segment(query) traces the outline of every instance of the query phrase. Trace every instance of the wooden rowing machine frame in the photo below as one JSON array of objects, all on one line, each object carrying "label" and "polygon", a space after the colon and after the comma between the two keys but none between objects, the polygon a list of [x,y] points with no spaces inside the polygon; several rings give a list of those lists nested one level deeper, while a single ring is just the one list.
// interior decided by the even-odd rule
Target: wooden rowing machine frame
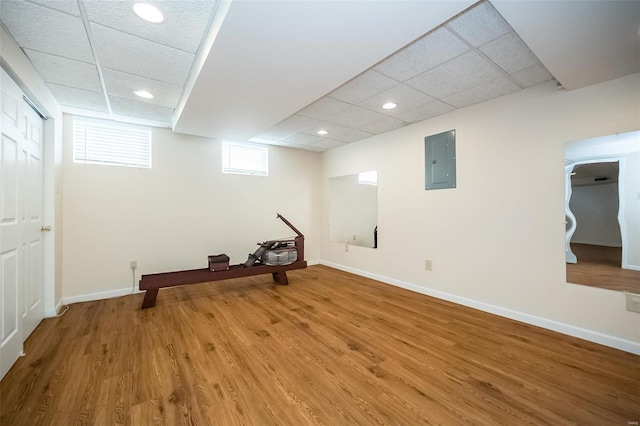
[{"label": "wooden rowing machine frame", "polygon": [[[142,304],[142,309],[150,308],[155,306],[158,290],[162,288],[216,281],[271,273],[274,281],[281,285],[288,285],[286,271],[307,268],[307,263],[304,259],[304,235],[285,218],[278,213],[278,217],[298,235],[294,239],[273,240],[258,244],[262,246],[253,254],[249,255],[247,262],[230,266],[227,270],[212,271],[208,268],[161,273],[142,275],[138,285],[140,290],[146,291]],[[255,262],[258,258],[255,254],[264,252],[263,248],[266,244],[287,243],[293,242],[297,252],[297,259],[292,264],[273,266]]]}]

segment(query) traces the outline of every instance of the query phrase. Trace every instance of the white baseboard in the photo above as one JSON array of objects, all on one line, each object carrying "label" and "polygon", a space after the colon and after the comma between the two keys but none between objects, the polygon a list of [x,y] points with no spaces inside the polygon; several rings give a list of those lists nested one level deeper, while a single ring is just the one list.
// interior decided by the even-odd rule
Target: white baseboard
[{"label": "white baseboard", "polygon": [[632,265],[628,264],[626,269],[637,271],[640,271],[640,266],[636,265]]},{"label": "white baseboard", "polygon": [[56,305],[55,304],[54,310],[48,311],[45,312],[44,315],[45,318],[49,318],[56,317],[60,311],[60,310],[63,305],[63,299],[61,298]]},{"label": "white baseboard", "polygon": [[133,293],[131,287],[130,287],[120,289],[94,293],[67,297],[63,298],[64,304],[66,305],[83,302],[100,300],[119,297],[131,294],[137,294],[143,292],[137,289]]},{"label": "white baseboard", "polygon": [[511,319],[568,335],[624,351],[640,355],[640,343],[628,340],[548,319],[524,313],[455,295],[379,275],[342,265],[320,260],[320,264],[372,279],[423,294],[480,310]]},{"label": "white baseboard", "polygon": [[[134,293],[132,293],[132,288],[130,287],[120,289],[74,296],[65,297],[61,300],[56,307],[56,312],[52,315],[47,314],[47,317],[51,316],[55,316],[63,304],[66,305],[83,302],[100,300],[124,296],[126,295],[143,293],[145,291],[141,291],[136,288]],[[319,260],[307,261],[307,265],[312,266],[321,264]]]}]

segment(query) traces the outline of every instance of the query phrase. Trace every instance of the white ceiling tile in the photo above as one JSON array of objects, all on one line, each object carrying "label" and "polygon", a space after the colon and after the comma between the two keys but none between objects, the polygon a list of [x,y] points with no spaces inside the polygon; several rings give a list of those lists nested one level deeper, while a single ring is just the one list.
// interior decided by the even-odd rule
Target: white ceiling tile
[{"label": "white ceiling tile", "polygon": [[279,140],[279,139],[287,136],[293,133],[293,132],[281,130],[282,129],[273,128],[269,129],[266,131],[255,136],[256,139],[272,140]]},{"label": "white ceiling tile", "polygon": [[194,55],[147,40],[137,37],[96,24],[91,24],[99,59],[102,67],[113,69],[176,85],[183,87],[192,65]]},{"label": "white ceiling tile", "polygon": [[49,83],[47,84],[59,104],[63,105],[92,110],[106,112],[108,111],[105,99],[103,93],[100,93],[82,89],[58,85],[53,83]]},{"label": "white ceiling tile", "polygon": [[335,115],[328,118],[327,121],[349,127],[358,128],[371,123],[384,119],[385,115],[363,108],[357,106],[353,106]]},{"label": "white ceiling tile", "polygon": [[[158,105],[175,108],[179,102],[182,91],[182,87],[141,77],[134,75],[105,68],[103,70],[105,82],[109,95],[113,95],[150,104]],[[136,90],[144,90],[149,92],[154,95],[154,98],[146,100],[138,97],[133,93]]]},{"label": "white ceiling tile", "polygon": [[470,88],[498,78],[502,75],[496,68],[474,51],[471,51],[414,78],[406,82],[406,84],[432,96],[438,99],[441,99]]},{"label": "white ceiling tile", "polygon": [[281,140],[301,145],[315,145],[325,139],[321,136],[308,134],[304,133],[298,132],[288,136]]},{"label": "white ceiling tile", "polygon": [[320,120],[323,120],[330,116],[335,114],[351,106],[352,105],[327,96],[316,101],[298,112],[297,114]]},{"label": "white ceiling tile", "polygon": [[278,141],[277,140],[265,138],[260,136],[256,136],[249,139],[250,143],[251,142],[266,144],[273,144]]},{"label": "white ceiling tile", "polygon": [[399,81],[404,81],[413,77],[451,59],[469,50],[467,45],[445,28],[440,28],[397,52],[374,67],[375,70]]},{"label": "white ceiling tile", "polygon": [[362,130],[354,129],[346,133],[332,136],[334,137],[332,138],[342,142],[349,143],[355,142],[364,139],[371,137],[373,134]]},{"label": "white ceiling tile", "polygon": [[400,83],[392,79],[373,70],[369,70],[351,80],[329,94],[330,97],[352,104],[357,104],[390,88]]},{"label": "white ceiling tile", "polygon": [[81,18],[35,4],[22,1],[1,0],[2,21],[12,35],[23,49],[30,49],[91,63],[95,62],[91,50]]},{"label": "white ceiling tile", "polygon": [[307,117],[295,114],[290,117],[282,121],[276,125],[259,135],[257,136],[268,139],[280,139],[285,137],[312,127],[321,123],[320,121]]},{"label": "white ceiling tile", "polygon": [[531,67],[540,63],[538,59],[519,36],[515,32],[511,32],[499,38],[480,47],[480,50],[499,66],[508,73],[516,72]]},{"label": "white ceiling tile", "polygon": [[515,73],[511,74],[512,79],[522,88],[530,87],[553,79],[553,75],[541,64],[534,66]]},{"label": "white ceiling tile", "polygon": [[43,6],[77,16],[80,16],[79,6],[78,8],[77,0],[28,0],[32,3],[35,3]]},{"label": "white ceiling tile", "polygon": [[460,108],[481,102],[501,96],[520,90],[520,87],[514,83],[507,77],[503,77],[467,90],[444,99],[445,102],[458,108]]},{"label": "white ceiling tile", "polygon": [[295,144],[295,143],[278,140],[279,141],[274,141],[270,143],[274,145],[292,148],[299,149],[304,149],[308,147],[307,145]]},{"label": "white ceiling tile", "polygon": [[475,47],[479,46],[487,42],[495,39],[510,31],[511,27],[487,0],[447,24],[447,27],[451,28]]},{"label": "white ceiling tile", "polygon": [[436,101],[429,104],[416,108],[416,109],[398,114],[396,117],[408,123],[413,123],[425,120],[455,110],[452,106],[440,101]]},{"label": "white ceiling tile", "polygon": [[89,90],[96,92],[101,92],[102,88],[96,66],[92,64],[36,51],[25,49],[24,51],[42,79],[46,82],[72,87]]},{"label": "white ceiling tile", "polygon": [[379,134],[383,133],[405,126],[407,123],[396,118],[388,117],[383,120],[362,127],[361,130],[375,134]]},{"label": "white ceiling tile", "polygon": [[340,147],[346,145],[345,143],[336,140],[328,139],[323,140],[323,141],[313,145],[312,147],[321,149],[326,150],[328,150]]},{"label": "white ceiling tile", "polygon": [[251,142],[261,143],[264,144],[278,146],[288,148],[304,150],[315,152],[322,152],[327,150],[319,146],[302,145],[283,141],[279,140],[274,140],[264,139],[257,137],[255,137],[250,139]]},{"label": "white ceiling tile", "polygon": [[[381,113],[387,115],[395,115],[399,113],[413,109],[417,107],[434,101],[435,99],[417,90],[403,84],[400,84],[359,104],[359,106],[367,108]],[[397,104],[397,107],[391,110],[386,110],[381,107],[388,102],[393,102]]]},{"label": "white ceiling tile", "polygon": [[319,120],[314,119],[295,114],[290,117],[286,119],[281,121],[278,125],[274,126],[280,129],[287,130],[291,133],[302,131],[318,124]]},{"label": "white ceiling tile", "polygon": [[171,120],[174,110],[175,109],[162,106],[148,104],[148,103],[122,98],[115,96],[109,96],[113,114],[146,119],[166,122],[168,124]]},{"label": "white ceiling tile", "polygon": [[156,24],[145,21],[138,17],[133,11],[133,4],[139,2],[135,0],[115,1],[93,0],[84,0],[89,20],[93,22],[171,47],[191,53],[196,53],[205,32],[208,28],[211,17],[215,8],[215,1],[198,0],[180,1],[166,1],[148,0],[144,2],[154,5],[161,11],[165,18],[163,22]]},{"label": "white ceiling tile", "polygon": [[[316,136],[318,130],[326,130],[328,133],[322,137],[326,139],[333,139],[345,142],[352,142],[361,136],[355,133],[360,131],[358,131],[352,128],[332,123],[324,122],[318,122],[318,123],[306,129],[303,133]],[[363,137],[371,136],[370,134],[366,133]]]}]

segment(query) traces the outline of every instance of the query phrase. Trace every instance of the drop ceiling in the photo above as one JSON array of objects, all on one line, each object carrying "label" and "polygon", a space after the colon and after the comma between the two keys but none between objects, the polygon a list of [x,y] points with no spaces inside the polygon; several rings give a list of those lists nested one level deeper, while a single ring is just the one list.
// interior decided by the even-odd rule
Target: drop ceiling
[{"label": "drop ceiling", "polygon": [[[133,13],[132,6],[137,1],[63,0],[1,0],[0,5],[0,20],[27,56],[66,112],[168,127],[182,94],[201,43],[208,29],[217,4],[213,1],[149,1],[161,8],[167,19],[160,25],[144,21]],[[133,95],[134,90],[145,90],[154,94],[155,98],[148,100]]]},{"label": "drop ceiling", "polygon": [[[312,150],[326,150],[389,131],[448,112],[533,86],[554,79],[551,74],[489,2],[482,2],[379,62],[363,73],[259,135],[250,140]],[[389,101],[398,105],[392,109],[384,109],[382,105]],[[319,136],[320,129],[327,133]]]},{"label": "drop ceiling", "polygon": [[[640,2],[634,1],[467,1],[210,1],[206,0],[146,1],[157,6],[167,18],[160,25],[143,21],[131,12],[135,1],[65,0],[1,0],[0,20],[48,85],[65,112],[116,119],[172,128],[176,132],[219,138],[255,141],[317,151],[331,149],[556,78],[567,89],[575,89],[640,71]],[[151,101],[136,97],[132,91],[143,89],[155,95]],[[391,100],[399,105],[393,110],[383,110],[380,105]]]}]

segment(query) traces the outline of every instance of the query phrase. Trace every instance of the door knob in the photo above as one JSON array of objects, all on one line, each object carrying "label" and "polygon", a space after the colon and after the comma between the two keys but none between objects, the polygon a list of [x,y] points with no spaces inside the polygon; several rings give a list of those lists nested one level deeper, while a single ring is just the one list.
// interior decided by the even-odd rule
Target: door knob
[{"label": "door knob", "polygon": [[51,226],[44,226],[41,228],[41,232],[47,232],[51,231]]}]

